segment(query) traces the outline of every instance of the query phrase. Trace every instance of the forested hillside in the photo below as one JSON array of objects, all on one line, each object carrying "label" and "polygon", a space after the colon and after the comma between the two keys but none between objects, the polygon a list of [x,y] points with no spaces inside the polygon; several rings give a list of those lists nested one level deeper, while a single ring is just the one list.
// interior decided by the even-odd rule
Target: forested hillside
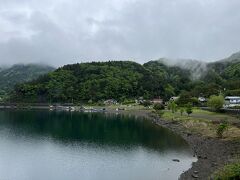
[{"label": "forested hillside", "polygon": [[209,93],[206,94],[215,94],[220,92],[220,91],[226,95],[240,95],[240,53],[236,53],[234,54],[228,58],[212,63],[207,64],[207,69],[205,74],[203,74],[200,80],[204,82],[203,83],[202,87],[206,88]]},{"label": "forested hillside", "polygon": [[[91,101],[96,102],[105,100],[111,98],[121,101],[143,97],[147,99],[155,98],[161,96],[164,100],[168,100],[172,96],[176,96],[185,92],[192,97],[197,97],[201,96],[208,97],[211,95],[216,94],[223,93],[227,95],[240,95],[240,60],[236,54],[234,59],[227,59],[213,63],[206,64],[206,68],[201,73],[198,79],[193,78],[193,69],[175,66],[173,65],[169,66],[160,61],[151,61],[142,65],[131,61],[119,61],[99,62],[83,63],[70,65],[66,65],[54,71],[40,77],[33,81],[17,85],[11,95],[11,101],[20,102],[86,102]],[[192,60],[190,64],[194,64]]]},{"label": "forested hillside", "polygon": [[12,90],[13,90],[14,85],[32,80],[38,78],[40,75],[45,74],[49,72],[54,70],[54,68],[49,66],[44,65],[32,64],[26,64],[28,65],[20,64],[16,64],[18,65],[14,65],[8,68],[1,68],[0,71],[0,96],[4,96],[4,95]]},{"label": "forested hillside", "polygon": [[[142,96],[147,99],[160,96],[167,98],[180,92],[180,89],[186,89],[189,81],[189,77],[186,72],[177,67],[173,68],[169,68],[165,65],[157,63],[157,67],[154,62],[150,62],[143,65],[143,66],[137,63],[128,61],[112,61],[110,62],[97,62],[76,64],[63,66],[55,71],[43,76],[32,82],[19,85],[15,88],[15,94],[13,94],[12,99],[16,101],[33,102],[73,102],[87,101],[91,100],[95,102],[106,99],[113,98],[122,101],[126,99],[133,99]],[[178,86],[180,88],[172,88]]]}]

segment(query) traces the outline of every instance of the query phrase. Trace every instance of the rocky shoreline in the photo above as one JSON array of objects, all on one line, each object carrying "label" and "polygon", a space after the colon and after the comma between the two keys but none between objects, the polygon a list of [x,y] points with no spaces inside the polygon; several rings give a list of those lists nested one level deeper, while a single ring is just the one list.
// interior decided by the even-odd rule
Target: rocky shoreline
[{"label": "rocky shoreline", "polygon": [[220,139],[208,137],[205,137],[199,134],[191,133],[178,122],[176,121],[166,121],[159,118],[154,117],[150,117],[155,123],[161,126],[169,129],[182,136],[188,143],[191,147],[195,155],[198,159],[197,162],[193,162],[192,167],[181,175],[179,178],[181,180],[190,180],[195,179],[204,180],[211,179],[211,175],[213,172],[227,163],[233,162],[240,154],[240,142],[234,141],[228,141]]}]

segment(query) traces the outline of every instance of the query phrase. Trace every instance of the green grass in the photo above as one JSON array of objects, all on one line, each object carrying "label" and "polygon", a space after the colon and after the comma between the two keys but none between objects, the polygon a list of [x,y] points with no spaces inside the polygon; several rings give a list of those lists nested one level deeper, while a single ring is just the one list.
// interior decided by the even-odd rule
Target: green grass
[{"label": "green grass", "polygon": [[225,166],[220,170],[218,170],[218,171],[214,173],[213,178],[214,176],[214,180],[239,180],[240,178],[240,162],[232,164],[229,164]]}]

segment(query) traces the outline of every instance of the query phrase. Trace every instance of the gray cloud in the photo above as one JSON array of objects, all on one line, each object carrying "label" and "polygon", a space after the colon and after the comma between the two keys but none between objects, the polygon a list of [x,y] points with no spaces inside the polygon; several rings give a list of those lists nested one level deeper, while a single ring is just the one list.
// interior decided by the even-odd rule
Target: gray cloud
[{"label": "gray cloud", "polygon": [[26,63],[33,62],[39,62],[48,63],[57,66],[70,63],[96,60],[123,59],[132,59],[142,63],[151,59],[157,59],[161,57],[180,58],[189,58],[203,60],[215,60],[223,58],[235,52],[240,50],[240,40],[239,36],[240,28],[240,12],[238,9],[240,6],[240,0],[167,0],[103,0],[99,1],[95,0],[40,0],[0,0],[0,64],[10,64],[22,62]]}]

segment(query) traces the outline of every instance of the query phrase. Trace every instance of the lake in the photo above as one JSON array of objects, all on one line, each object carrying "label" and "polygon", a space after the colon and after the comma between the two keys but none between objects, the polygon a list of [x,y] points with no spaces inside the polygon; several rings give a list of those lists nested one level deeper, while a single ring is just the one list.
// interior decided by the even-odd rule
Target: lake
[{"label": "lake", "polygon": [[[132,116],[127,116],[111,114],[97,113],[64,112],[32,110],[0,110],[0,176],[2,180],[75,180],[79,179],[84,180],[155,180],[163,179],[164,180],[178,179],[179,175],[191,167],[191,163],[195,160],[188,144],[180,137],[167,129],[160,127],[145,119]],[[179,159],[181,162],[175,162],[171,159]]]}]

